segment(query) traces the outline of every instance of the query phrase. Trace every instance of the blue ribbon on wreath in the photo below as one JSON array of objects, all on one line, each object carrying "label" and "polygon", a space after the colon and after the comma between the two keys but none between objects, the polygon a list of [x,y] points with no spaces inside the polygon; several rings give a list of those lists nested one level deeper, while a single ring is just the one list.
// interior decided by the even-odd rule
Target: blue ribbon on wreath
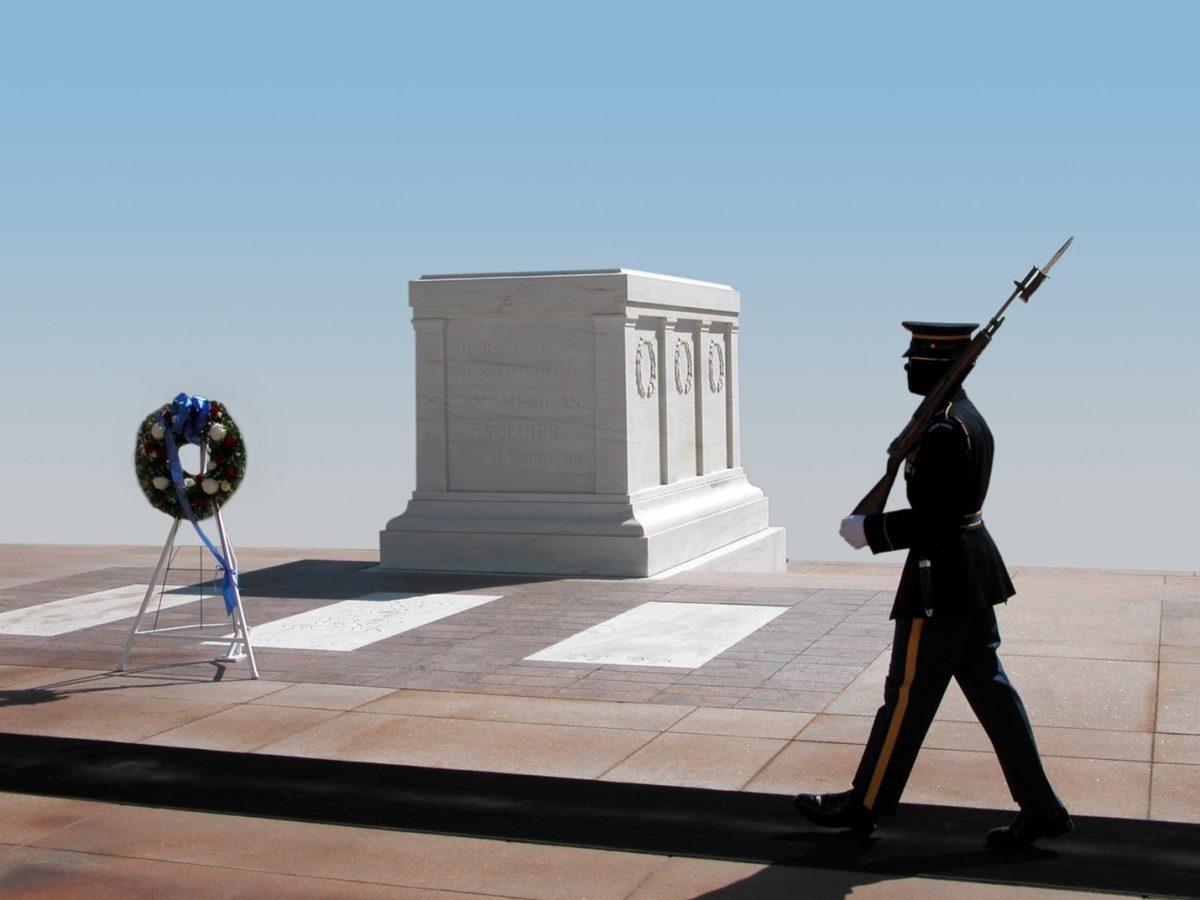
[{"label": "blue ribbon on wreath", "polygon": [[164,439],[167,450],[172,481],[179,501],[188,519],[200,538],[212,554],[223,573],[223,595],[227,614],[231,614],[237,605],[237,573],[212,543],[201,528],[186,496],[183,470],[179,459],[176,438],[182,439],[185,444],[201,444],[210,418],[211,404],[204,398],[180,393],[174,400],[169,411],[158,415],[157,422],[165,430]]}]

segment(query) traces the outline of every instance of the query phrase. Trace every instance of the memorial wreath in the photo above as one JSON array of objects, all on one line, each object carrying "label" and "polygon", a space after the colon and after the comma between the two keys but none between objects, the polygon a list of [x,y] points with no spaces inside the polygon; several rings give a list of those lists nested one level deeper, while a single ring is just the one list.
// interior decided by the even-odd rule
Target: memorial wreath
[{"label": "memorial wreath", "polygon": [[[244,476],[246,467],[246,451],[239,429],[222,403],[180,393],[173,401],[148,415],[139,428],[135,453],[135,470],[142,491],[153,507],[175,519],[192,518],[183,504],[184,498],[196,521],[214,515],[237,489]],[[191,443],[201,445],[206,464],[203,472],[193,474],[183,471],[178,459],[178,446]]]}]

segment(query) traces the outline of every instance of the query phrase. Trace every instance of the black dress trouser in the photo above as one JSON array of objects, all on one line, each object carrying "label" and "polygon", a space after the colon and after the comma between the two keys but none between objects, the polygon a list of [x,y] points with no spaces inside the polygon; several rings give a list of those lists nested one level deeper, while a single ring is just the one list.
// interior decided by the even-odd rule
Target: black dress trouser
[{"label": "black dress trouser", "polygon": [[1025,708],[997,655],[1001,639],[992,606],[977,613],[959,617],[942,616],[897,620],[883,704],[879,709],[854,781],[855,792],[866,807],[877,813],[894,814],[921,745],[951,678],[956,680],[991,741],[1015,803],[1026,812],[1056,812],[1063,807],[1045,775]]}]

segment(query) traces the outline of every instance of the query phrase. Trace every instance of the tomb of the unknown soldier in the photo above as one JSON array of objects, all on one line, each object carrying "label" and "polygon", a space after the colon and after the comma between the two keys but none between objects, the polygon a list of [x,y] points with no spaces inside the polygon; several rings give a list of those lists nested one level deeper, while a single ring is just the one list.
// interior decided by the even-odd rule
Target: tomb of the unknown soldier
[{"label": "tomb of the unknown soldier", "polygon": [[397,569],[611,576],[652,576],[683,568],[779,572],[786,562],[784,529],[769,526],[767,498],[749,482],[740,462],[738,356],[740,295],[728,286],[623,269],[426,276],[409,284],[416,341],[416,488],[405,512],[388,522],[380,537],[380,566]]}]

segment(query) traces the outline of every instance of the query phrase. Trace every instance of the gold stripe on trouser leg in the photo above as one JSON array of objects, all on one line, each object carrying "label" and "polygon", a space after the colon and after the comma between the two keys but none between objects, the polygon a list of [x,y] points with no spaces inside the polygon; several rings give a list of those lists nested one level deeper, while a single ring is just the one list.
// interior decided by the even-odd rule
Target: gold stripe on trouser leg
[{"label": "gold stripe on trouser leg", "polygon": [[917,619],[913,621],[908,640],[903,681],[899,689],[897,702],[881,752],[863,802],[865,807],[872,809],[893,752],[907,708],[911,686],[915,677],[919,641],[924,619]]}]

